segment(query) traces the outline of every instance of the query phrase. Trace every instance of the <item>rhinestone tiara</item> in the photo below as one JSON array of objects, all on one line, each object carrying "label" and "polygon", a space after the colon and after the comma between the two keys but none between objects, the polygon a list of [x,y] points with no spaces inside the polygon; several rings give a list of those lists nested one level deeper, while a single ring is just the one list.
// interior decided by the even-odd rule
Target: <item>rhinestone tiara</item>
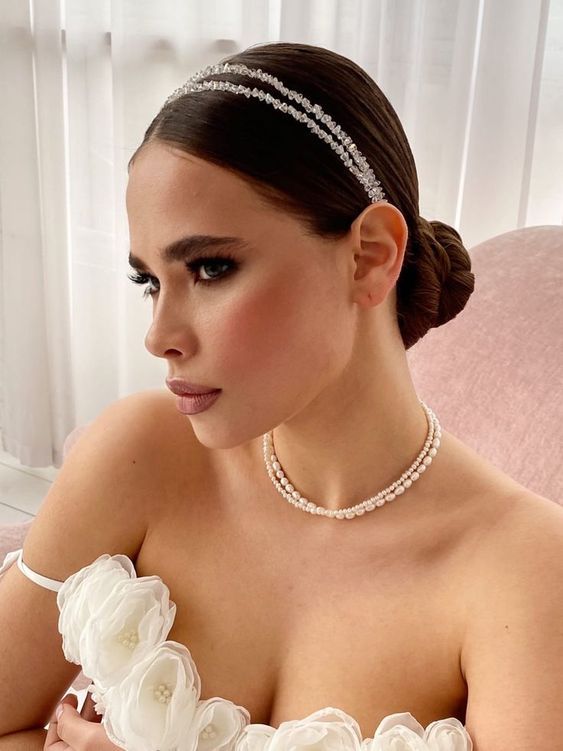
[{"label": "rhinestone tiara", "polygon": [[[168,97],[163,107],[189,92],[211,90],[216,89],[258,98],[305,124],[310,130],[327,143],[340,157],[346,166],[366,191],[372,203],[386,200],[385,194],[368,163],[353,141],[337,123],[317,104],[313,104],[299,92],[287,88],[280,80],[258,68],[251,68],[245,65],[224,63],[211,65],[191,77]],[[271,85],[282,94],[303,107],[303,111],[263,90],[220,80],[204,81],[206,76],[224,73],[234,73],[258,79]],[[326,126],[330,133],[322,128],[305,113],[312,114]],[[336,136],[340,144],[329,134]]]}]

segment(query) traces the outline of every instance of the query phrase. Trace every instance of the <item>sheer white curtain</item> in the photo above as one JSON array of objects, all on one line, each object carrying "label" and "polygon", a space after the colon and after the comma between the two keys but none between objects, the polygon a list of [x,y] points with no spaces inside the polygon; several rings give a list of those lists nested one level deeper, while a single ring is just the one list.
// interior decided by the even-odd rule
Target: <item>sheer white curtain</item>
[{"label": "sheer white curtain", "polygon": [[128,230],[124,199],[127,161],[168,94],[194,72],[228,54],[262,42],[282,40],[321,45],[352,58],[369,72],[390,100],[405,127],[418,167],[422,216],[447,222],[459,230],[467,247],[513,228],[563,222],[563,0],[269,0],[65,0],[3,0],[0,14],[0,425],[3,449],[28,466],[60,466],[64,439],[74,426],[92,420],[109,402],[141,389],[165,387],[166,363],[151,356],[143,346],[151,315],[150,306],[127,279]]}]

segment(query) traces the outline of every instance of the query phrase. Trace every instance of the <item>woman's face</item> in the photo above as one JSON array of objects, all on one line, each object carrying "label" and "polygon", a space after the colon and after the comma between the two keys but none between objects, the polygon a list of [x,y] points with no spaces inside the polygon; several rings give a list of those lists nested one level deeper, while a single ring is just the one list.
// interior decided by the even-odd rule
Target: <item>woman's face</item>
[{"label": "woman's face", "polygon": [[[225,169],[164,144],[155,141],[140,151],[131,167],[126,198],[132,254],[146,265],[147,292],[152,292],[153,320],[145,341],[149,353],[168,360],[168,377],[182,377],[189,382],[223,390],[220,396],[210,408],[189,418],[200,442],[210,447],[228,448],[248,442],[294,416],[322,394],[346,367],[352,353],[355,317],[348,279],[353,272],[353,257],[336,244],[306,235],[303,226],[289,215],[265,205],[245,180]],[[192,259],[165,261],[159,252],[174,241],[196,234],[240,238],[246,245],[208,247]],[[213,262],[201,260],[212,257],[223,258]]]}]

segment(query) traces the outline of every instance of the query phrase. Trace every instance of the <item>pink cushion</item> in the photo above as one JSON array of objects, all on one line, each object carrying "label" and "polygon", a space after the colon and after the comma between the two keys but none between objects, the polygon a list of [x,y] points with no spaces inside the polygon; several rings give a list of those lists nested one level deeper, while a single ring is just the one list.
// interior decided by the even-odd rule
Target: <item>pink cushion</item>
[{"label": "pink cushion", "polygon": [[7,553],[22,547],[26,535],[34,519],[29,520],[21,523],[0,525],[0,563],[3,562]]},{"label": "pink cushion", "polygon": [[561,471],[563,434],[563,227],[547,225],[510,231],[488,240],[469,250],[476,279],[475,290],[463,311],[442,327],[432,329],[406,353],[418,395],[436,412],[444,429],[451,432],[524,486],[555,502],[563,504],[563,475]]}]

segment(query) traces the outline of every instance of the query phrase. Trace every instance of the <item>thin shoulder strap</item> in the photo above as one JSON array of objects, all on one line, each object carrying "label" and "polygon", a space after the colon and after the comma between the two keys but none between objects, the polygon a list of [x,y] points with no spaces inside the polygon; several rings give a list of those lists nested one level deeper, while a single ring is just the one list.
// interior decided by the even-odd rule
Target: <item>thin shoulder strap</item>
[{"label": "thin shoulder strap", "polygon": [[23,548],[8,553],[0,569],[0,578],[15,561],[19,568],[26,577],[40,586],[53,591],[58,592],[64,582],[48,578],[35,572],[26,565],[23,560]]}]

